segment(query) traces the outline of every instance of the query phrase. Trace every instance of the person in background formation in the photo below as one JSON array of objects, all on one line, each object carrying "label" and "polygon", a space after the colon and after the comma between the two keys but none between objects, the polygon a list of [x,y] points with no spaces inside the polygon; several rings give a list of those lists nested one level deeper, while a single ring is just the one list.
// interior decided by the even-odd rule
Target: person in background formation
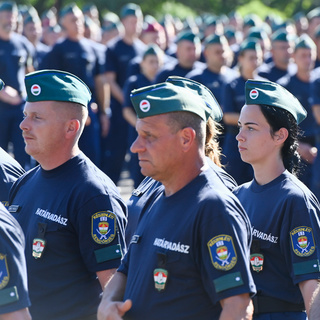
[{"label": "person in background formation", "polygon": [[132,91],[131,99],[138,117],[136,126],[138,137],[131,147],[132,152],[138,153],[142,173],[160,182],[164,187],[161,192],[154,194],[145,208],[130,245],[129,250],[116,274],[107,285],[98,312],[98,319],[163,319],[167,317],[174,319],[251,319],[252,310],[250,294],[255,292],[249,269],[250,226],[240,204],[209,166],[205,157],[206,121],[213,112],[221,112],[218,105],[206,104],[205,99],[196,90],[166,82]]},{"label": "person in background formation", "polygon": [[296,41],[293,56],[293,60],[297,67],[297,71],[293,74],[281,78],[276,82],[284,87],[295,96],[307,111],[307,118],[301,123],[300,128],[302,130],[302,134],[299,138],[299,146],[298,151],[301,157],[302,163],[302,167],[300,171],[299,178],[309,189],[311,187],[312,171],[312,167],[317,153],[315,146],[315,135],[316,123],[312,112],[310,100],[311,92],[311,86],[316,56],[316,46],[311,38],[306,34],[299,37]]},{"label": "person in background formation", "polygon": [[106,52],[106,77],[107,81],[110,86],[111,97],[110,106],[111,110],[110,117],[110,131],[107,137],[103,140],[102,151],[102,170],[117,184],[124,164],[125,157],[128,147],[127,143],[128,135],[128,122],[123,118],[122,111],[122,106],[124,102],[123,89],[124,84],[127,78],[127,73],[128,65],[131,59],[138,55],[142,55],[146,47],[139,38],[141,31],[143,19],[141,8],[136,4],[130,3],[123,6],[120,13],[121,22],[124,28],[124,34],[116,38],[109,43]]},{"label": "person in background formation", "polygon": [[239,151],[241,155],[241,159],[252,166],[254,171],[254,179],[236,188],[234,192],[244,207],[251,221],[253,238],[250,259],[254,281],[257,287],[257,294],[253,299],[255,313],[253,319],[257,320],[272,319],[307,319],[313,294],[318,285],[320,252],[319,248],[320,230],[319,219],[320,209],[318,200],[304,184],[295,177],[299,169],[298,138],[299,132],[298,125],[307,115],[306,111],[292,94],[280,85],[269,81],[262,81],[249,79],[246,83],[245,88],[246,101],[239,118],[239,133],[237,137]]},{"label": "person in background formation", "polygon": [[30,170],[13,184],[9,198],[9,210],[21,225],[26,239],[26,247],[25,251],[28,274],[29,292],[32,305],[30,309],[33,320],[54,319],[64,320],[71,319],[87,320],[95,319],[102,289],[119,266],[122,255],[126,252],[124,233],[126,222],[126,207],[120,196],[114,183],[89,160],[79,149],[78,142],[88,116],[88,107],[91,97],[90,89],[76,76],[66,72],[55,70],[43,70],[28,74],[25,78],[27,100],[24,110],[24,119],[20,125],[25,142],[25,149],[40,165]]},{"label": "person in background formation", "polygon": [[[16,181],[19,177],[25,173],[25,171],[17,161],[5,151],[1,147],[0,150],[0,202],[6,207],[8,206],[9,196],[9,192],[12,185],[14,181]],[[0,78],[0,92],[4,86],[4,82]]]},{"label": "person in background formation", "polygon": [[75,2],[65,6],[61,11],[60,17],[61,25],[64,29],[65,37],[61,39],[57,42],[43,59],[40,68],[43,69],[55,69],[70,72],[76,75],[86,83],[92,92],[92,100],[88,108],[89,113],[89,117],[79,142],[81,150],[100,168],[100,140],[101,134],[104,138],[108,133],[110,123],[107,113],[109,109],[109,91],[104,76],[104,63],[105,65],[104,55],[97,43],[84,37],[84,17],[82,12]]},{"label": "person in background formation", "polygon": [[30,168],[30,157],[25,153],[23,140],[19,128],[19,124],[23,118],[23,114],[22,110],[25,100],[26,93],[23,81],[25,74],[33,70],[33,61],[34,49],[31,43],[23,36],[15,32],[18,14],[18,10],[17,5],[13,2],[5,1],[0,3],[0,74],[2,79],[6,84],[3,90],[0,91],[0,147],[7,151],[11,142],[14,156],[19,163],[26,169]]},{"label": "person in background formation", "polygon": [[[153,84],[156,75],[163,62],[163,58],[164,52],[155,44],[150,44],[147,48],[143,55],[142,60],[140,66],[141,73],[132,76],[125,82],[123,91],[124,97],[123,112],[123,116],[126,120],[130,124],[128,132],[128,145],[131,145],[136,138],[137,134],[135,128],[137,117],[131,102],[130,98],[130,94],[132,90],[147,86]],[[130,152],[130,159],[128,167],[129,167],[130,175],[134,182],[134,187],[137,187],[143,179],[143,176],[140,172],[139,161],[137,155]]]},{"label": "person in background formation", "polygon": [[250,166],[241,160],[237,148],[237,143],[235,139],[238,132],[238,128],[237,125],[240,112],[245,100],[244,90],[243,90],[246,80],[251,78],[256,77],[255,71],[262,61],[262,52],[261,47],[257,40],[248,38],[241,43],[238,59],[238,66],[240,73],[240,75],[225,85],[222,95],[222,104],[224,112],[223,120],[225,125],[225,136],[222,148],[225,157],[222,158],[222,162],[225,166],[226,171],[240,184],[251,180],[253,176],[252,170]]}]

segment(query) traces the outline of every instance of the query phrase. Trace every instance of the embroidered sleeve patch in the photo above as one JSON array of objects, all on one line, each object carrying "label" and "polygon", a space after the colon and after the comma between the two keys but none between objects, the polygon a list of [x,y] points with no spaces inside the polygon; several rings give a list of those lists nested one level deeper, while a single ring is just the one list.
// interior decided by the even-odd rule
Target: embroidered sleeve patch
[{"label": "embroidered sleeve patch", "polygon": [[4,288],[8,284],[9,280],[9,272],[7,264],[6,255],[0,253],[0,290]]},{"label": "embroidered sleeve patch", "polygon": [[109,211],[103,211],[95,213],[92,217],[92,225],[91,223],[92,228],[91,232],[93,240],[97,243],[100,244],[106,244],[110,243],[114,240],[116,233],[116,218],[115,214]]},{"label": "embroidered sleeve patch", "polygon": [[219,235],[211,239],[211,240],[207,243],[213,266],[217,269],[227,271],[231,269],[236,265],[237,261],[237,255],[234,246],[233,241],[231,236],[227,235]]},{"label": "embroidered sleeve patch", "polygon": [[312,228],[304,226],[301,226],[294,229],[290,232],[292,247],[293,251],[296,255],[301,257],[305,257],[309,256],[313,254],[315,250],[315,245],[313,235]]}]

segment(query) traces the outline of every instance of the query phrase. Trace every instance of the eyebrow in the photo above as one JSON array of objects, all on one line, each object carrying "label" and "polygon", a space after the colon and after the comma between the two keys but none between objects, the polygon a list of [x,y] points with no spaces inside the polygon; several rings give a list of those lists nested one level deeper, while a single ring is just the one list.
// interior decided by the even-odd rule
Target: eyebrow
[{"label": "eyebrow", "polygon": [[[257,123],[253,122],[247,122],[242,125],[259,125]],[[239,122],[238,120],[238,124],[241,124],[240,120]]]}]

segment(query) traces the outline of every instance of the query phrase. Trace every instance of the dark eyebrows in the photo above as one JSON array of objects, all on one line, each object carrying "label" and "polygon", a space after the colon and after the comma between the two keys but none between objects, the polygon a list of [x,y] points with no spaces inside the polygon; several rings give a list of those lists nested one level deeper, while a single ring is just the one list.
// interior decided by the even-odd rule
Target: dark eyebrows
[{"label": "dark eyebrows", "polygon": [[[254,122],[247,122],[242,125],[248,126],[249,125],[254,125],[258,126],[258,124]],[[238,121],[238,125],[242,124],[241,123],[242,122]]]}]

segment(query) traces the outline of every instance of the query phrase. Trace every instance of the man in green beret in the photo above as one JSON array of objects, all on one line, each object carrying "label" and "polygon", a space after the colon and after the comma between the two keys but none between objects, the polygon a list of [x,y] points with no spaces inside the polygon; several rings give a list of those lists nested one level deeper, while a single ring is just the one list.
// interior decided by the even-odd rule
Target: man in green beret
[{"label": "man in green beret", "polygon": [[312,168],[317,154],[315,133],[316,127],[316,122],[312,112],[312,107],[310,99],[310,95],[312,87],[312,82],[314,78],[313,72],[316,58],[316,46],[313,40],[306,34],[304,34],[297,39],[295,45],[293,56],[293,60],[297,68],[296,72],[287,75],[279,79],[277,82],[284,87],[296,97],[308,112],[308,116],[299,127],[304,131],[303,137],[299,137],[299,146],[298,151],[301,157],[304,168],[298,177],[307,187],[311,188],[312,172]]},{"label": "man in green beret", "polygon": [[138,155],[142,174],[161,182],[164,188],[150,196],[144,208],[127,254],[117,272],[105,289],[103,298],[98,311],[98,320],[126,318],[135,319],[215,319],[251,319],[252,310],[250,296],[255,290],[248,267],[248,236],[250,239],[250,228],[246,227],[247,218],[233,195],[210,168],[205,156],[204,147],[207,120],[211,115],[217,120],[221,118],[221,111],[215,99],[201,94],[206,88],[200,89],[195,82],[187,83],[176,77],[165,82],[131,91],[131,99],[138,117],[136,127],[138,135],[130,150]]},{"label": "man in green beret", "polygon": [[88,320],[96,319],[96,313],[102,289],[120,264],[122,254],[126,252],[124,241],[124,230],[126,223],[126,208],[115,186],[106,175],[99,170],[79,149],[78,142],[83,131],[88,115],[88,105],[91,99],[91,92],[84,82],[72,74],[56,70],[44,70],[28,74],[25,78],[27,100],[24,110],[24,119],[20,125],[25,143],[25,151],[37,161],[39,165],[17,180],[11,189],[9,204],[9,210],[22,226],[26,240],[26,256],[30,297],[32,305],[30,311],[33,319],[84,319]]},{"label": "man in green beret", "polygon": [[173,75],[177,76],[184,77],[193,70],[205,68],[205,64],[199,61],[201,53],[201,44],[200,39],[197,35],[190,31],[181,31],[177,36],[175,41],[176,45],[175,56],[177,59],[176,61],[170,62],[163,67],[160,71],[155,80],[155,83],[160,83],[165,81],[168,77]]},{"label": "man in green beret", "polygon": [[23,117],[22,110],[26,95],[23,81],[25,74],[33,70],[33,65],[34,49],[32,45],[26,38],[15,31],[17,26],[18,10],[16,3],[9,1],[0,2],[0,40],[1,44],[0,57],[0,61],[1,77],[6,84],[3,90],[0,91],[0,145],[4,150],[8,151],[9,145],[13,146],[13,153],[16,160],[26,169],[30,169],[30,157],[25,153],[23,140],[19,128],[19,124]]},{"label": "man in green beret", "polygon": [[125,32],[113,40],[108,46],[106,52],[105,76],[110,88],[111,97],[110,104],[111,111],[109,115],[110,119],[110,130],[108,136],[102,140],[102,161],[101,168],[116,184],[118,182],[123,166],[128,148],[128,124],[122,114],[122,105],[124,101],[123,89],[129,70],[129,64],[131,60],[138,56],[142,56],[146,48],[145,44],[139,39],[141,33],[143,22],[143,16],[140,6],[132,3],[128,3],[122,7],[120,14],[120,19]]},{"label": "man in green beret", "polygon": [[89,118],[79,143],[81,148],[88,157],[98,166],[100,166],[101,155],[100,148],[101,136],[105,137],[108,133],[110,125],[109,118],[107,114],[110,106],[108,86],[103,75],[104,71],[104,59],[99,57],[103,54],[95,41],[86,38],[84,35],[85,28],[84,23],[84,16],[80,8],[75,3],[71,3],[62,8],[60,15],[60,22],[65,34],[65,38],[55,44],[43,58],[39,69],[56,69],[65,71],[76,75],[87,84],[92,93],[92,100],[88,106]]},{"label": "man in green beret", "polygon": [[294,43],[286,29],[282,28],[274,32],[271,36],[271,61],[266,62],[258,68],[258,74],[262,77],[271,81],[275,82],[279,79],[287,74],[289,70],[293,69],[293,64],[291,60],[294,46]]}]

